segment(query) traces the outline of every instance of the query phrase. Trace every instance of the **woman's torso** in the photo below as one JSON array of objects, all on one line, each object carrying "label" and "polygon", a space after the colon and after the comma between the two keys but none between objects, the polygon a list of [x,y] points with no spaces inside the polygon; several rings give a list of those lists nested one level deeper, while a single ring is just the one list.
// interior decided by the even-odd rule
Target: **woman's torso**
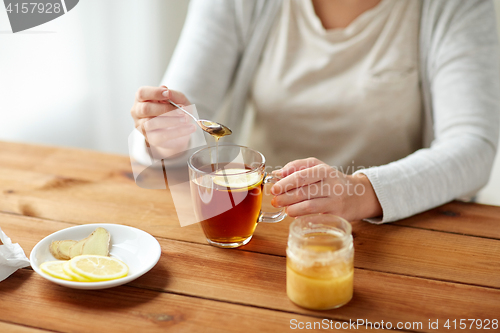
[{"label": "woman's torso", "polygon": [[333,166],[337,166],[349,174],[359,168],[385,164],[404,157],[421,147],[421,100],[418,65],[418,39],[420,15],[420,1],[383,0],[380,4],[359,16],[345,29],[325,30],[315,13],[311,2],[300,0],[284,0],[281,10],[271,31],[252,85],[252,102],[255,113],[255,123],[251,135],[249,146],[262,151],[272,167],[281,166],[294,159],[314,156]]}]

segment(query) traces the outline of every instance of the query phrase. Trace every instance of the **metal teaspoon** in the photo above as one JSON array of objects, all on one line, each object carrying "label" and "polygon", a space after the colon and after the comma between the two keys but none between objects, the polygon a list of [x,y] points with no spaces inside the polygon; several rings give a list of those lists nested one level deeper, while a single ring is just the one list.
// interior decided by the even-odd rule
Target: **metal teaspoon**
[{"label": "metal teaspoon", "polygon": [[194,119],[194,120],[202,130],[213,136],[217,139],[219,139],[224,136],[232,134],[231,129],[217,122],[203,119],[198,119],[191,114],[183,108],[177,104],[169,100],[169,103],[181,110]]}]

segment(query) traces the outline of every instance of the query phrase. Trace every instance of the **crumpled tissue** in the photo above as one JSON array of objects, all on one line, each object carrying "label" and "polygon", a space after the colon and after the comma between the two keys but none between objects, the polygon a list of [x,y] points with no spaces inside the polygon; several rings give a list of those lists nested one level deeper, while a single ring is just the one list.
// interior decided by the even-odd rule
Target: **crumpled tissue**
[{"label": "crumpled tissue", "polygon": [[14,245],[10,238],[0,229],[0,239],[3,244],[4,245],[0,245],[0,281],[2,281],[8,277],[18,269],[26,267],[30,265],[30,261],[29,261],[20,245],[16,243]]}]

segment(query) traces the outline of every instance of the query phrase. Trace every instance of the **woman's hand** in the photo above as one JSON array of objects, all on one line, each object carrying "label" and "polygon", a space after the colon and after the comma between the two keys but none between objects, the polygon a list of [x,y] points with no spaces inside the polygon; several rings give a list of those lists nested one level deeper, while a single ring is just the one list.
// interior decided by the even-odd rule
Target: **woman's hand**
[{"label": "woman's hand", "polygon": [[[186,150],[188,147],[191,134],[195,132],[196,128],[193,123],[189,123],[190,119],[185,113],[168,103],[169,99],[182,106],[191,105],[186,97],[181,93],[177,91],[169,90],[166,86],[160,87],[142,87],[137,91],[135,101],[131,110],[131,114],[136,128],[140,130],[144,135],[148,144],[158,149],[163,156],[170,156]],[[158,117],[160,115],[164,116]]]},{"label": "woman's hand", "polygon": [[292,161],[279,170],[272,173],[283,178],[271,187],[271,193],[276,196],[271,200],[274,207],[286,207],[287,214],[292,217],[296,217],[309,214],[320,213],[330,213],[351,221],[380,216],[382,215],[382,209],[369,180],[364,174],[358,174],[353,176],[344,174],[315,158]]}]

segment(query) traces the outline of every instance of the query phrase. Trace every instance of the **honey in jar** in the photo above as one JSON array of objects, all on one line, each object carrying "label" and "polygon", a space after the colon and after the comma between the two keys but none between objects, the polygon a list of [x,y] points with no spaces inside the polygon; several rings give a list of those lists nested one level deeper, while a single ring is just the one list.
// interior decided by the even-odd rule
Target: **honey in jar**
[{"label": "honey in jar", "polygon": [[287,252],[287,295],[294,303],[305,308],[317,310],[323,310],[337,308],[349,302],[353,294],[353,259],[354,251],[351,232],[351,225],[346,221],[336,216],[325,214],[318,214],[299,217],[291,224]]}]

